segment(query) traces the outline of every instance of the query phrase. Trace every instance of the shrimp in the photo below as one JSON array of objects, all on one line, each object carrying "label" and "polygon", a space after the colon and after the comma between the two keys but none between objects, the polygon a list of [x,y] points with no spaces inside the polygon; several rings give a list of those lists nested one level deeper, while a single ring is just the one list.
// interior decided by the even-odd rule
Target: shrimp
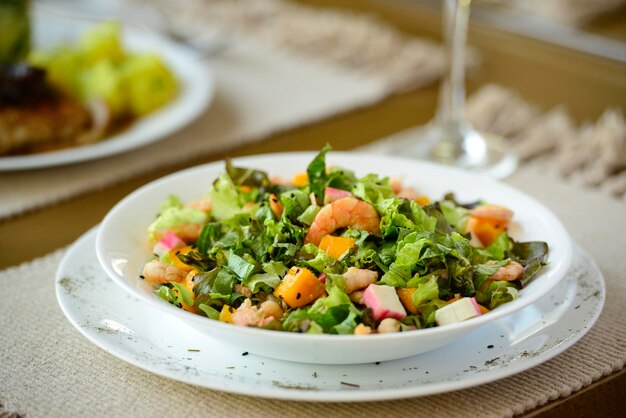
[{"label": "shrimp", "polygon": [[392,189],[393,193],[397,195],[403,188],[402,184],[402,180],[398,178],[394,178],[390,180],[390,185]]},{"label": "shrimp", "polygon": [[405,188],[401,189],[397,194],[396,192],[396,197],[411,200],[415,200],[419,197],[417,193],[414,188],[408,187],[410,188]]},{"label": "shrimp", "polygon": [[283,310],[278,303],[269,300],[262,303],[258,306],[252,306],[251,300],[247,298],[232,315],[233,324],[241,326],[248,326],[261,327],[267,325],[274,320],[283,316]]},{"label": "shrimp", "polygon": [[211,197],[205,197],[191,202],[187,205],[188,207],[199,210],[203,212],[208,213],[212,210],[212,202],[210,198]]},{"label": "shrimp", "polygon": [[349,267],[347,271],[342,275],[345,280],[345,292],[349,294],[353,292],[353,291],[365,289],[368,285],[373,283],[377,281],[378,277],[378,273],[375,271],[365,269],[361,269],[353,267]]},{"label": "shrimp", "polygon": [[471,215],[476,218],[496,220],[499,221],[503,221],[507,223],[511,220],[513,216],[513,212],[509,209],[505,207],[497,205],[487,204],[488,205],[483,205],[476,208],[471,211]]},{"label": "shrimp", "polygon": [[179,282],[186,278],[189,273],[178,268],[160,261],[158,260],[152,260],[144,266],[142,275],[147,282],[154,283],[158,283]]},{"label": "shrimp", "polygon": [[323,237],[340,228],[349,227],[359,230],[364,230],[376,234],[380,233],[380,217],[373,206],[365,202],[352,197],[344,197],[333,202],[323,207],[316,216],[305,239],[305,243],[311,243],[318,245]]},{"label": "shrimp", "polygon": [[[493,275],[489,277],[489,280],[512,281],[519,279],[522,275],[524,271],[524,267],[519,263],[514,261],[510,261],[510,262],[503,266],[498,269]],[[494,264],[494,261],[491,261],[486,264]]]}]

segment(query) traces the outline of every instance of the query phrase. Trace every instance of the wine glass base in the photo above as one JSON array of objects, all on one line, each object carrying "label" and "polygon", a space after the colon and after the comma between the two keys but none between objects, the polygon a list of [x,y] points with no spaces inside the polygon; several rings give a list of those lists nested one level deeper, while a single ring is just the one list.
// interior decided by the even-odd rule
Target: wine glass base
[{"label": "wine glass base", "polygon": [[511,150],[505,140],[498,136],[476,131],[468,125],[446,125],[437,123],[429,125],[415,132],[405,135],[401,145],[394,149],[395,153],[409,157],[421,159],[457,167],[481,173],[499,179],[507,177],[514,172],[518,164],[517,156]]}]

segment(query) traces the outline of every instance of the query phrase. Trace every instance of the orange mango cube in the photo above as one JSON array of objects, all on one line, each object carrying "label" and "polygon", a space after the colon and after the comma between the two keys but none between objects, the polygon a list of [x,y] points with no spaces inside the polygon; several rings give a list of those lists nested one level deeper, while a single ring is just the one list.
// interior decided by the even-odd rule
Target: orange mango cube
[{"label": "orange mango cube", "polygon": [[325,285],[308,269],[301,267],[292,267],[285,276],[280,284],[275,288],[274,295],[286,303],[291,308],[301,307],[307,305],[315,300],[323,294],[325,290]]},{"label": "orange mango cube", "polygon": [[417,309],[413,301],[412,297],[417,288],[397,288],[396,291],[402,304],[407,311],[412,314],[417,314]]},{"label": "orange mango cube", "polygon": [[480,242],[485,247],[489,246],[500,234],[506,230],[507,226],[506,222],[500,220],[472,217],[467,221],[467,228]]},{"label": "orange mango cube", "polygon": [[322,238],[318,247],[328,255],[338,260],[344,253],[350,249],[355,246],[355,240],[351,238],[342,237],[327,235]]},{"label": "orange mango cube", "polygon": [[184,271],[188,272],[193,270],[194,268],[182,262],[178,256],[178,254],[186,254],[194,249],[190,246],[183,246],[185,247],[174,248],[169,252],[169,256],[171,261],[174,266]]},{"label": "orange mango cube", "polygon": [[235,309],[227,305],[223,305],[218,318],[219,321],[229,323],[233,323],[232,318],[232,314],[235,310]]},{"label": "orange mango cube", "polygon": [[295,175],[294,176],[292,180],[292,184],[297,187],[306,186],[309,182],[308,175],[306,172],[302,172]]},{"label": "orange mango cube", "polygon": [[420,206],[424,206],[430,203],[431,201],[428,197],[424,195],[419,195],[415,200]]}]

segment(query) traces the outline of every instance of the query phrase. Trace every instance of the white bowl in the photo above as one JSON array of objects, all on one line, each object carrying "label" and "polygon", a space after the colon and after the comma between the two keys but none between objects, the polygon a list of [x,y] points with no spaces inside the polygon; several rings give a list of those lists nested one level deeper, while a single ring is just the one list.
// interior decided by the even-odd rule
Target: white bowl
[{"label": "white bowl", "polygon": [[[215,177],[225,169],[222,161],[188,169],[165,177],[142,187],[119,202],[105,217],[98,232],[96,243],[96,253],[101,266],[114,281],[132,295],[178,318],[184,323],[200,332],[260,355],[298,362],[336,364],[352,364],[397,359],[436,349],[457,339],[479,326],[510,314],[536,301],[551,290],[564,276],[571,262],[572,246],[568,233],[556,217],[543,205],[521,192],[489,178],[447,167],[408,159],[362,154],[334,152],[329,154],[327,163],[354,170],[358,176],[373,172],[394,177],[403,177],[405,185],[410,185],[432,198],[438,199],[448,192],[453,191],[460,201],[471,201],[481,198],[513,209],[515,226],[511,231],[512,236],[520,241],[539,240],[547,242],[549,246],[548,263],[528,286],[521,290],[519,299],[501,306],[487,314],[456,324],[402,333],[359,336],[347,335],[309,335],[242,327],[220,322],[176,308],[155,295],[151,287],[139,279],[143,266],[151,257],[151,250],[147,242],[146,229],[154,218],[159,204],[171,194],[176,194],[186,201],[190,201],[206,193]],[[315,153],[281,153],[241,158],[234,160],[235,165],[258,168],[286,178],[305,169]]]}]

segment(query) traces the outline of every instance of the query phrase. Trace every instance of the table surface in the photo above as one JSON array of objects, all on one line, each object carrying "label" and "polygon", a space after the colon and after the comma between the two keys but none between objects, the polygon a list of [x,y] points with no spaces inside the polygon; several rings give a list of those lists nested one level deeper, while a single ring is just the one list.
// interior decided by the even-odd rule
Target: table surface
[{"label": "table surface", "polygon": [[[626,66],[620,63],[513,34],[500,31],[481,24],[471,24],[469,42],[479,48],[482,59],[481,70],[469,75],[467,86],[469,94],[488,82],[495,82],[515,89],[526,99],[547,108],[564,103],[577,121],[594,120],[609,106],[626,107]],[[429,120],[435,113],[438,86],[433,86],[397,95],[371,107],[350,112],[311,125],[274,135],[262,142],[245,146],[228,153],[232,157],[266,152],[319,149],[326,142],[331,142],[336,150],[347,150]],[[8,245],[10,240],[0,240],[0,269],[29,260],[71,243],[84,232],[97,223],[116,202],[136,188],[152,180],[179,169],[224,158],[226,154],[214,154],[178,166],[160,170],[103,190],[85,195],[57,205],[0,222],[0,237],[19,237],[20,245]],[[406,33],[440,40],[440,17],[435,9],[407,7],[406,1],[342,0],[301,0],[300,3],[371,13],[393,24]],[[622,371],[597,382],[565,399],[553,401],[525,415],[543,417],[581,415],[609,416],[624,404],[622,388],[626,385],[626,371]],[[600,20],[590,26],[595,33],[608,34],[615,38],[625,39],[626,25],[618,25],[615,13],[610,19]],[[626,11],[617,13],[626,22]]]}]

